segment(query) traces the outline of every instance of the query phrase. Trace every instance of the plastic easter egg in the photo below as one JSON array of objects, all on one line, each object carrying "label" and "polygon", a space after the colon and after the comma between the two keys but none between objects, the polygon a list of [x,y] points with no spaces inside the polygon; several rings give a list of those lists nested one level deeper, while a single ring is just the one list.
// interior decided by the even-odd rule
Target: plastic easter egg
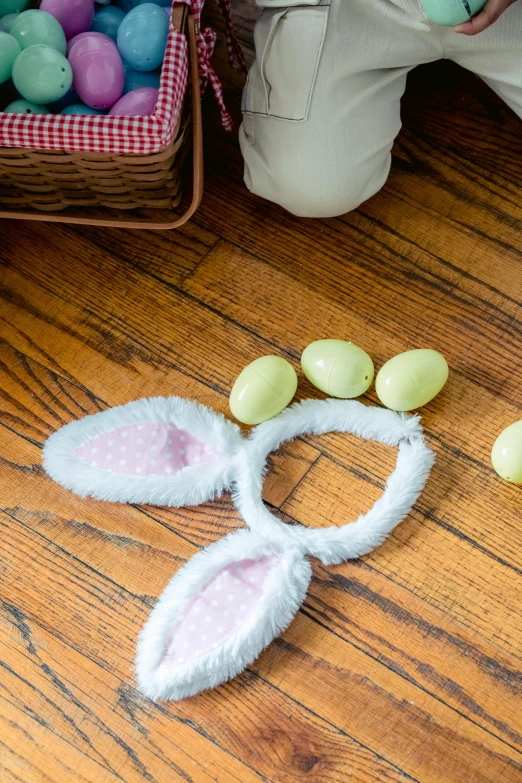
[{"label": "plastic easter egg", "polygon": [[322,391],[331,396],[342,398],[354,398],[364,393],[370,387],[374,374],[374,368],[372,360],[365,351],[352,343],[340,340],[327,339],[314,342],[304,350],[301,359],[302,370],[309,381]]},{"label": "plastic easter egg", "polygon": [[154,114],[159,92],[156,88],[145,87],[139,88],[126,94],[118,100],[116,104],[111,109],[109,113],[112,116],[148,116]]},{"label": "plastic easter egg", "polygon": [[467,21],[485,6],[486,0],[422,0],[422,5],[426,14],[431,21],[437,24],[447,26],[453,26],[458,25]]},{"label": "plastic easter egg", "polygon": [[118,48],[124,60],[134,69],[140,71],[151,71],[159,67],[163,62],[168,35],[169,21],[162,9],[151,3],[145,3],[128,12],[119,29],[117,39]]},{"label": "plastic easter egg", "polygon": [[11,77],[14,64],[21,51],[21,48],[15,38],[8,33],[2,32],[0,35],[0,85]]},{"label": "plastic easter egg", "polygon": [[433,399],[443,388],[448,378],[448,364],[442,355],[436,351],[428,349],[419,349],[403,353],[389,360],[380,370],[376,379],[376,392],[383,405],[395,411],[410,411],[423,406]]},{"label": "plastic easter egg", "polygon": [[5,32],[10,32],[12,26],[20,14],[20,12],[16,12],[14,13],[8,14],[0,18],[0,24]]},{"label": "plastic easter egg", "polygon": [[49,114],[50,112],[44,105],[37,105],[25,100],[21,99],[11,102],[4,110],[4,112],[9,113],[38,114]]},{"label": "plastic easter egg", "polygon": [[252,362],[241,372],[233,386],[229,403],[232,414],[242,423],[251,425],[258,424],[275,416],[283,410],[291,401],[295,394],[297,386],[297,375],[292,366],[284,359],[278,356],[264,356]]},{"label": "plastic easter egg", "polygon": [[130,12],[134,8],[146,2],[152,3],[159,6],[172,6],[172,0],[116,0],[116,5],[123,9],[126,14]]},{"label": "plastic easter egg", "polygon": [[134,70],[124,62],[124,87],[123,92],[124,94],[143,87],[151,87],[159,90],[160,82],[160,74],[153,72],[143,72]]},{"label": "plastic easter egg", "polygon": [[115,42],[117,38],[117,32],[125,16],[124,11],[118,7],[110,6],[106,6],[95,11],[94,18],[91,27],[91,31],[99,32],[108,36]]},{"label": "plastic easter egg", "polygon": [[60,113],[63,115],[100,115],[104,112],[99,111],[88,106],[83,104],[72,104],[65,107]]},{"label": "plastic easter egg", "polygon": [[24,98],[32,103],[41,104],[51,103],[58,100],[66,94],[71,87],[72,79],[71,67],[65,57],[56,50],[44,45],[33,45],[22,51],[17,57],[13,66],[12,76],[15,87]]},{"label": "plastic easter egg", "polygon": [[30,4],[30,0],[0,0],[0,18],[8,14],[20,12],[26,10]]},{"label": "plastic easter egg", "polygon": [[55,17],[59,22],[63,29],[67,39],[75,36],[90,29],[94,15],[94,0],[42,0],[40,7],[40,11],[45,11]]},{"label": "plastic easter egg", "polygon": [[498,475],[507,481],[514,484],[522,485],[522,420],[519,420],[503,430],[496,440],[492,450],[491,457],[493,466]]},{"label": "plastic easter egg", "polygon": [[111,38],[102,34],[94,32],[78,35],[71,43],[69,51],[69,60],[73,73],[73,87],[84,103],[94,109],[104,110],[113,106],[122,95],[124,80],[123,64],[117,48]]},{"label": "plastic easter egg", "polygon": [[22,49],[24,49],[36,44],[43,44],[55,49],[65,56],[66,50],[66,38],[60,23],[52,16],[45,12],[37,10],[29,10],[20,14],[11,26],[11,34],[16,38]]}]

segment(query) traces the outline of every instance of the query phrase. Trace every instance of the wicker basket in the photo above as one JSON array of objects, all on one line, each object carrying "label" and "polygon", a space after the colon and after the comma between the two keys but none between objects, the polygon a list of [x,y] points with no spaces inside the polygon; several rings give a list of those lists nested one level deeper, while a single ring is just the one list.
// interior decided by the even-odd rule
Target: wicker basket
[{"label": "wicker basket", "polygon": [[[203,166],[201,108],[196,40],[194,20],[186,5],[173,7],[172,24],[188,36],[191,100],[186,100],[172,138],[165,148],[153,154],[116,154],[87,152],[47,151],[0,147],[0,217],[5,218],[104,226],[150,229],[171,229],[181,226],[194,214],[201,200],[203,183]],[[184,200],[182,189],[182,168],[192,139],[192,200],[182,212],[176,211]],[[140,216],[126,217],[127,210],[139,210]]]}]

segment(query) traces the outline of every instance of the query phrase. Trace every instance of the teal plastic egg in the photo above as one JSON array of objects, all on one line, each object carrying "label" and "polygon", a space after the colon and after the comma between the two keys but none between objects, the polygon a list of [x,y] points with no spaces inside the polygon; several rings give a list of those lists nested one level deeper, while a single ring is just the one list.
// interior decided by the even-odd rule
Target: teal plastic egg
[{"label": "teal plastic egg", "polygon": [[104,113],[100,111],[83,104],[73,104],[64,108],[60,113],[63,115],[101,115]]},{"label": "teal plastic egg", "polygon": [[15,38],[6,32],[0,32],[0,85],[11,77],[14,64],[21,51],[20,45],[18,43]]},{"label": "teal plastic egg", "polygon": [[24,11],[28,8],[30,4],[30,0],[0,0],[0,16],[2,16],[13,13]]},{"label": "teal plastic egg", "polygon": [[116,42],[118,30],[125,17],[125,12],[120,8],[113,6],[106,6],[95,11],[94,18],[90,30],[94,32],[98,32],[106,35]]},{"label": "teal plastic egg", "polygon": [[495,442],[492,451],[491,457],[493,466],[498,475],[508,482],[522,486],[522,420],[519,420],[502,431]]},{"label": "teal plastic egg", "polygon": [[10,32],[12,26],[20,14],[20,12],[14,12],[6,15],[0,18],[0,24],[3,28],[5,32]]},{"label": "teal plastic egg", "polygon": [[422,5],[426,14],[431,21],[437,24],[445,26],[455,26],[470,20],[485,4],[487,0],[422,0]]},{"label": "teal plastic egg", "polygon": [[52,16],[45,12],[37,10],[29,10],[20,14],[11,26],[10,32],[16,39],[23,50],[33,45],[38,44],[47,45],[65,55],[66,51],[66,38],[60,23]]},{"label": "teal plastic egg", "polygon": [[22,99],[11,102],[4,110],[4,112],[9,113],[38,114],[48,114],[51,112],[44,106],[35,104]]},{"label": "teal plastic egg", "polygon": [[297,387],[297,376],[293,367],[282,357],[270,355],[258,358],[246,367],[239,375],[232,389],[229,402],[232,414],[242,423],[251,425],[258,424],[275,416],[283,410],[291,401],[295,394]]},{"label": "teal plastic egg", "polygon": [[72,70],[66,58],[56,50],[44,45],[33,45],[22,51],[15,60],[12,71],[12,76],[15,87],[24,98],[32,103],[43,104],[55,102],[64,96],[72,85]]}]

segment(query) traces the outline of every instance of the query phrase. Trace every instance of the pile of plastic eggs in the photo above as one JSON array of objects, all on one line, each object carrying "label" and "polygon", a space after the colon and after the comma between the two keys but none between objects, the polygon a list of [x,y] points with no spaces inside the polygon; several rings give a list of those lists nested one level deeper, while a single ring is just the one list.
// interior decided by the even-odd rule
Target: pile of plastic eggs
[{"label": "pile of plastic eggs", "polygon": [[164,58],[168,35],[171,0],[96,0],[41,0],[35,9],[32,0],[0,0],[0,110],[8,113],[55,114],[103,114],[133,116],[146,116],[153,113],[157,102],[161,68]]}]

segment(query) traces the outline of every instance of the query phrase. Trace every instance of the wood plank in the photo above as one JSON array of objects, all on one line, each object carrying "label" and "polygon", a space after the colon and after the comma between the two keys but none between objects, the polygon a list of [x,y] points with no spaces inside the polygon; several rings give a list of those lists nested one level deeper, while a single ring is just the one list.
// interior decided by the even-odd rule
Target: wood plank
[{"label": "wood plank", "polygon": [[[421,684],[423,691],[434,695],[438,700],[487,730],[510,745],[522,747],[521,703],[522,677],[514,659],[500,655],[496,646],[479,639],[475,630],[467,633],[442,612],[435,612],[417,598],[409,613],[404,607],[412,602],[409,591],[395,586],[381,574],[378,561],[376,566],[359,566],[354,576],[352,564],[341,565],[331,577],[325,568],[318,568],[304,611],[311,614],[322,626],[321,636],[327,646],[331,644],[327,628],[346,640],[360,653],[369,656],[371,666],[375,659],[406,681],[406,688],[412,683]],[[176,567],[176,561],[166,551],[180,551],[182,559],[192,553],[185,543],[187,536],[194,541],[194,532],[186,527],[182,530],[184,550],[172,532],[157,528],[148,516],[140,523],[135,510],[79,499],[61,490],[38,474],[33,474],[27,496],[32,501],[23,508],[9,509],[10,496],[3,493],[2,504],[18,519],[76,557],[136,597],[158,594]],[[13,436],[8,452],[19,459],[36,447]],[[14,498],[21,496],[14,471],[9,483]],[[149,564],[153,560],[155,577],[149,587],[150,570],[144,571],[144,556]],[[132,614],[128,622],[143,623],[143,613],[140,609],[139,615]],[[125,552],[124,566],[115,567],[120,552]],[[102,655],[105,666],[110,652],[98,648],[97,655]],[[113,620],[110,627],[111,639],[119,633]],[[286,682],[277,680],[275,684],[286,692]],[[49,509],[45,516],[34,510],[42,507]],[[87,545],[86,536],[93,539],[93,546]],[[395,551],[389,561],[397,562]],[[104,629],[108,628],[109,619],[104,619]],[[42,502],[41,492],[49,492]],[[130,649],[128,666],[133,660]],[[393,660],[389,658],[391,648],[394,652]],[[118,604],[128,602],[118,597]],[[501,689],[505,689],[505,697],[500,696]],[[396,667],[400,655],[401,667]]]},{"label": "wood plank", "polygon": [[[344,641],[322,629],[300,614],[282,640],[263,654],[254,668],[262,678],[280,687],[281,679],[292,683],[295,696],[306,707],[315,713],[320,695],[328,694],[329,722],[344,732],[350,731],[364,747],[374,748],[392,764],[405,742],[414,747],[414,753],[402,758],[401,769],[416,779],[451,782],[470,771],[485,781],[502,779],[515,781],[522,771],[518,753],[458,714]],[[2,515],[1,524],[10,544],[3,567],[12,570],[11,559],[15,554],[18,578],[9,580],[7,599],[16,606],[23,599],[27,616],[32,620],[42,616],[42,610],[52,597],[55,605],[46,613],[54,634],[79,650],[120,677],[128,678],[129,654],[138,618],[145,612],[119,588],[115,588],[107,579],[89,572],[77,561],[72,564],[66,553],[13,517]],[[178,714],[187,710],[194,722],[198,720],[197,701],[209,711],[210,702],[214,705],[223,688],[192,700],[167,707]],[[246,672],[223,690],[239,689],[241,708],[248,702],[248,694],[254,686]],[[89,616],[102,631],[104,637],[93,642],[89,634],[81,633]],[[384,716],[394,727],[393,735],[379,736]],[[30,595],[28,590],[35,573],[39,574],[39,591]],[[216,723],[215,709],[210,710],[214,728]]]}]

